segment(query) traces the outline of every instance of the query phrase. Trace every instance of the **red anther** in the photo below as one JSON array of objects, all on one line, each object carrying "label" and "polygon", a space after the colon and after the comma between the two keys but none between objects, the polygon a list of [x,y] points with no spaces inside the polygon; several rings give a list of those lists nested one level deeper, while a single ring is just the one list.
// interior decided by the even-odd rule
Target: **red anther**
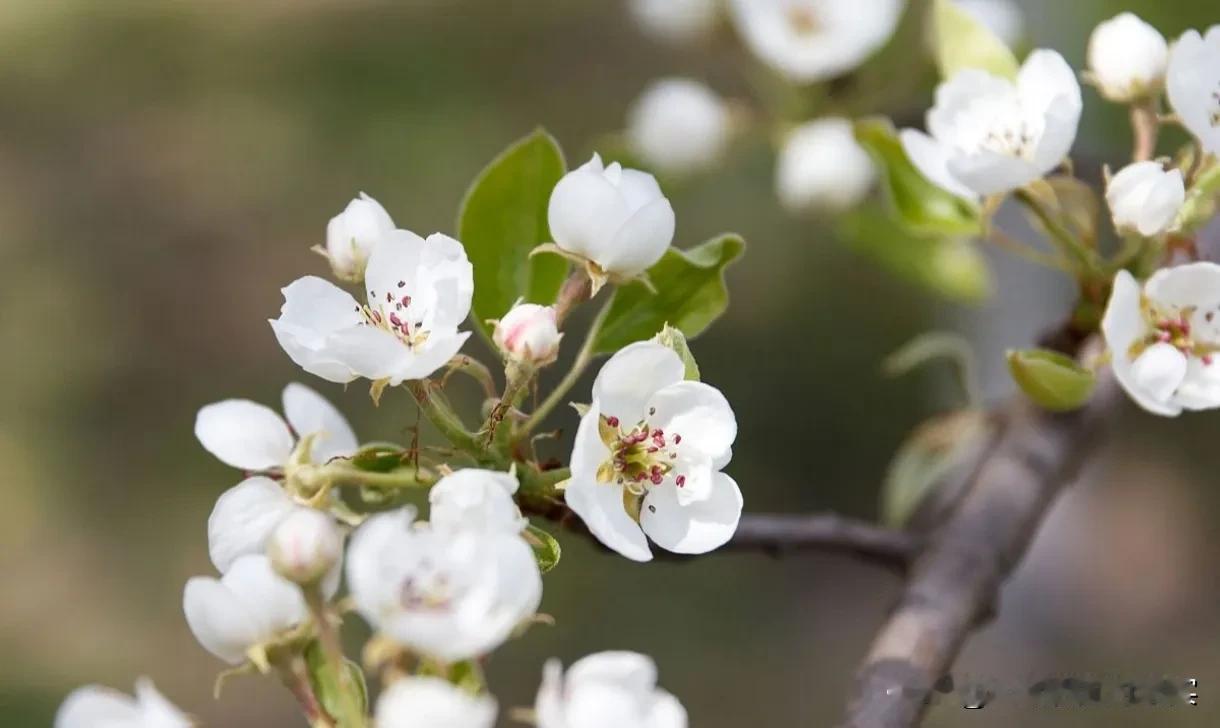
[{"label": "red anther", "polygon": [[686,480],[685,475],[678,475],[675,482],[678,487],[684,487]]},{"label": "red anther", "polygon": [[411,296],[407,295],[402,297],[401,302],[404,307],[409,307],[412,301]]},{"label": "red anther", "polygon": [[618,427],[620,422],[618,418],[614,416],[610,416],[606,418],[607,424],[612,427]]},{"label": "red anther", "polygon": [[658,485],[662,484],[663,480],[663,476],[659,473],[653,473],[651,477],[651,481],[654,485]]},{"label": "red anther", "polygon": [[679,434],[675,434],[673,440],[675,445],[676,444],[680,444],[682,440],[682,436]]},{"label": "red anther", "polygon": [[1169,333],[1165,331],[1161,331],[1157,336],[1157,340],[1160,342],[1168,342],[1171,337]]},{"label": "red anther", "polygon": [[393,326],[400,328],[404,325],[402,321],[395,312],[391,312],[389,316],[390,321]]},{"label": "red anther", "polygon": [[1213,357],[1210,355],[1204,355],[1201,359],[1202,363],[1206,366],[1210,366],[1213,362]]}]

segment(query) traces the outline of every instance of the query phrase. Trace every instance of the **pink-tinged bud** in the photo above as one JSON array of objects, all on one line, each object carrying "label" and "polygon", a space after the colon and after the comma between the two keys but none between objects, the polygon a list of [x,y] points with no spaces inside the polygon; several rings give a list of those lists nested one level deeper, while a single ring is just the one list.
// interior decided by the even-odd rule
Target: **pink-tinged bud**
[{"label": "pink-tinged bud", "polygon": [[562,335],[558,330],[555,311],[553,307],[524,303],[515,306],[497,323],[493,336],[494,342],[509,359],[530,364],[546,364],[552,362],[557,356]]},{"label": "pink-tinged bud", "polygon": [[317,583],[332,569],[342,555],[343,537],[337,525],[329,515],[315,509],[302,507],[295,510],[275,528],[267,544],[267,554],[276,572],[286,579],[302,585]]}]

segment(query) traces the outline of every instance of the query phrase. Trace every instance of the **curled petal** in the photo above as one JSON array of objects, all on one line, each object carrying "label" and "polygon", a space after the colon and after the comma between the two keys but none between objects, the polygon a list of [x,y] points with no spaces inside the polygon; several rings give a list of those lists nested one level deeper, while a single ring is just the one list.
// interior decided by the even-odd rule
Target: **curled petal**
[{"label": "curled petal", "polygon": [[731,477],[723,473],[716,473],[712,491],[708,498],[686,505],[680,504],[674,488],[652,488],[645,498],[640,523],[645,533],[659,546],[675,553],[696,554],[709,552],[723,545],[733,536],[739,523],[743,502],[739,487]]},{"label": "curled petal", "polygon": [[292,451],[294,440],[288,426],[278,414],[266,406],[251,401],[234,399],[207,405],[198,412],[195,424],[195,436],[205,448],[223,462],[234,467],[249,470],[262,470],[284,465]]}]

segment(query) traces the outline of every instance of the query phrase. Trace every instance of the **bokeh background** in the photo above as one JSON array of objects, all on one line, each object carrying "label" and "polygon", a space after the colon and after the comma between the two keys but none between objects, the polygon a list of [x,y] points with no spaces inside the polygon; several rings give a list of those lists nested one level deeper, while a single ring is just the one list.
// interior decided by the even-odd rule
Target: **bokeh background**
[{"label": "bokeh background", "polygon": [[[325,223],[360,189],[376,196],[405,228],[451,232],[464,186],[500,148],[542,123],[578,162],[623,124],[626,105],[652,77],[679,73],[706,79],[727,95],[749,97],[752,74],[743,55],[717,44],[678,50],[650,41],[631,24],[621,2],[561,0],[256,0],[3,0],[0,11],[0,480],[0,725],[47,726],[61,698],[78,683],[99,682],[128,690],[136,675],[151,674],[166,694],[212,727],[300,726],[294,707],[275,683],[249,678],[231,682],[219,703],[210,694],[219,663],[195,644],[181,616],[181,588],[191,575],[210,573],[204,524],[213,502],[239,476],[199,448],[192,435],[193,414],[204,403],[237,395],[276,405],[284,383],[303,379],[340,403],[365,439],[396,439],[416,418],[408,399],[393,393],[375,410],[361,385],[344,389],[307,378],[281,353],[265,321],[279,310],[279,286],[325,265],[307,249],[323,240]],[[738,145],[719,172],[670,187],[683,246],[728,229],[744,233],[751,248],[730,276],[735,305],[695,346],[706,379],[724,389],[742,424],[732,471],[753,511],[837,510],[873,518],[888,458],[918,421],[955,403],[951,377],[940,369],[894,381],[880,376],[879,360],[921,329],[952,327],[975,340],[989,397],[1009,395],[1001,354],[1061,315],[1072,294],[1049,273],[994,255],[995,297],[985,305],[947,305],[838,244],[829,223],[783,214],[772,196],[772,151],[764,134]],[[1181,726],[1220,724],[1220,615],[1217,415],[1157,420],[1128,408],[1102,455],[1059,505],[1001,602],[999,618],[972,640],[956,672],[1012,691],[1047,676],[1088,675],[1151,682],[1165,675],[1200,679],[1201,707],[1101,707],[1032,711],[1022,699],[1000,699],[983,711],[963,711],[947,700],[929,714],[929,726]],[[504,648],[490,663],[491,685],[505,708],[530,705],[544,659],[620,647],[649,652],[699,727],[830,725],[840,713],[855,668],[899,587],[891,574],[836,556],[721,555],[686,564],[635,565],[562,535],[566,558],[547,579],[544,607],[558,622]],[[1022,4],[1032,45],[1056,47],[1079,69],[1092,24],[1125,9],[1137,11],[1170,36],[1220,20],[1212,0],[1030,0]],[[1076,151],[1086,171],[1126,157],[1129,138],[1123,115],[1086,89],[1086,112]],[[916,33],[906,33],[884,55],[919,69],[879,98],[883,110],[917,124],[934,80]]]}]

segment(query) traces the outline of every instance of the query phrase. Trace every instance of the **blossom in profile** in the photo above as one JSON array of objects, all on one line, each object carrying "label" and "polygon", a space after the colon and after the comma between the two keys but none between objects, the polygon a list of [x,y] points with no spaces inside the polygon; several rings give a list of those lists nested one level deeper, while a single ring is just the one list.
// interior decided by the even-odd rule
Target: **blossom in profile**
[{"label": "blossom in profile", "polygon": [[589,655],[575,662],[565,674],[558,660],[551,660],[545,665],[542,684],[536,698],[535,709],[538,728],[602,728],[613,726],[640,728],[686,728],[688,721],[686,710],[675,696],[657,687],[657,669],[651,658],[634,652],[612,651]]},{"label": "blossom in profile", "polygon": [[192,720],[162,695],[148,678],[141,677],[136,683],[134,697],[109,688],[96,685],[84,686],[73,691],[59,707],[54,720],[53,728],[190,728],[193,724]]}]

